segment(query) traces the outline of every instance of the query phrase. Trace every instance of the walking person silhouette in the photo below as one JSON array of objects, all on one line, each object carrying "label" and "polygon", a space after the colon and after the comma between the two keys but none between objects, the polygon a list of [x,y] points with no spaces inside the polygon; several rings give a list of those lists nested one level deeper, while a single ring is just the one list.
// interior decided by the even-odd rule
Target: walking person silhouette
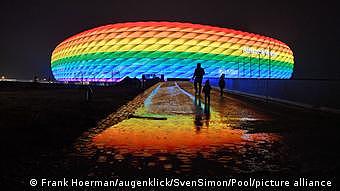
[{"label": "walking person silhouette", "polygon": [[218,82],[220,89],[220,95],[222,98],[223,94],[223,90],[225,87],[225,74],[222,74],[219,79],[219,82]]},{"label": "walking person silhouette", "polygon": [[[202,83],[203,77],[205,73],[204,69],[202,68],[200,63],[197,63],[197,66],[194,72],[193,78],[194,80],[195,95],[201,95]],[[197,87],[198,86],[200,87]]]}]

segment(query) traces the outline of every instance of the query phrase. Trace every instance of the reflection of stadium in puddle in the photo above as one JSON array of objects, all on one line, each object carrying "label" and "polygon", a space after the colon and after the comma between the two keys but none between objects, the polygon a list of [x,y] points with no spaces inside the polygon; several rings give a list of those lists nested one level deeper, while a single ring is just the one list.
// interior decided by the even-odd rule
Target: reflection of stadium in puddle
[{"label": "reflection of stadium in puddle", "polygon": [[[124,155],[128,155],[138,157],[156,157],[157,161],[149,161],[148,165],[153,166],[155,163],[168,160],[169,155],[174,156],[183,163],[180,168],[188,168],[184,165],[190,165],[192,159],[198,155],[206,159],[221,162],[226,162],[232,158],[229,154],[233,152],[245,154],[249,148],[256,149],[261,144],[269,144],[280,140],[278,135],[265,133],[249,134],[244,130],[236,129],[245,121],[256,121],[258,116],[250,112],[246,115],[239,115],[234,113],[229,116],[224,114],[225,106],[216,103],[212,103],[213,107],[209,115],[204,114],[201,107],[197,106],[190,109],[188,105],[192,105],[193,100],[187,96],[181,97],[181,106],[183,111],[174,111],[172,106],[167,107],[167,103],[173,103],[173,101],[164,101],[166,92],[171,92],[172,95],[177,93],[173,86],[169,87],[160,87],[157,94],[153,94],[152,103],[157,102],[156,106],[149,103],[140,108],[136,111],[135,115],[151,118],[168,118],[165,120],[152,120],[136,118],[127,119],[105,130],[99,134],[93,137],[93,141],[96,146],[105,150],[111,150],[116,153],[115,157],[118,161],[124,159]],[[172,168],[171,163],[164,166],[165,169]],[[267,153],[262,147],[261,150]]]}]

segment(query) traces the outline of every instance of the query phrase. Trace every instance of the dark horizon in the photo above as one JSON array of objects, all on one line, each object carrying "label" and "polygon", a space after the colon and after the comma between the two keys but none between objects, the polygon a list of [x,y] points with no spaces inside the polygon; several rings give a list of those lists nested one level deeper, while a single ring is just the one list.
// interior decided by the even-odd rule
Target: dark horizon
[{"label": "dark horizon", "polygon": [[226,2],[215,0],[201,2],[193,1],[175,1],[161,2],[153,0],[141,2],[136,0],[87,2],[77,1],[70,2],[62,1],[55,3],[40,1],[29,1],[22,2],[14,0],[3,2],[1,16],[3,26],[1,33],[3,40],[1,55],[0,76],[4,75],[9,78],[26,79],[33,79],[34,75],[47,78],[52,76],[50,66],[50,57],[52,52],[57,45],[68,37],[88,29],[103,25],[123,22],[144,21],[171,21],[195,23],[235,29],[271,37],[283,41],[293,50],[295,59],[293,78],[326,79],[340,79],[340,66],[336,56],[339,50],[339,44],[340,23],[336,13],[337,9],[336,3],[329,1],[310,2],[306,1],[293,4],[278,2],[263,1],[243,2]]}]

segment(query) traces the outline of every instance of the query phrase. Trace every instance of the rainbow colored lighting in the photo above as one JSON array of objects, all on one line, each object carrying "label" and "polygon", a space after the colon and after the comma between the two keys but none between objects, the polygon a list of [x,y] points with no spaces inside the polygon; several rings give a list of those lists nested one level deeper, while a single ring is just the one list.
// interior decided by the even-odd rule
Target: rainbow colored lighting
[{"label": "rainbow colored lighting", "polygon": [[229,78],[279,78],[283,79],[290,78],[293,72],[294,60],[293,54],[289,47],[279,40],[255,34],[229,29],[196,24],[172,22],[131,22],[103,26],[88,30],[68,38],[58,45],[52,53],[51,66],[54,77],[60,81],[117,81],[127,76],[140,78],[144,74],[164,74],[165,78],[191,78],[197,63],[201,63],[206,73],[205,78],[217,78],[223,73]]}]

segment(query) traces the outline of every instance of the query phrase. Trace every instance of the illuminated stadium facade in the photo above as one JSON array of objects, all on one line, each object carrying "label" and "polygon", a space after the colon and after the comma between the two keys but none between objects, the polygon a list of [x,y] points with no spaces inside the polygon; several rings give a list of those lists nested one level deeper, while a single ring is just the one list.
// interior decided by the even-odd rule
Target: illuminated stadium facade
[{"label": "illuminated stadium facade", "polygon": [[294,61],[293,54],[289,47],[281,41],[271,38],[250,33],[229,29],[196,24],[171,22],[132,22],[117,24],[107,25],[82,32],[67,39],[58,45],[52,53],[51,66],[54,77],[60,81],[96,81],[100,82],[117,81],[127,76],[140,78],[144,74],[154,74],[159,75],[164,74],[165,78],[191,78],[197,63],[201,63],[206,73],[205,78],[218,78],[223,72],[229,78],[275,78],[286,79],[291,77],[293,71]]}]

